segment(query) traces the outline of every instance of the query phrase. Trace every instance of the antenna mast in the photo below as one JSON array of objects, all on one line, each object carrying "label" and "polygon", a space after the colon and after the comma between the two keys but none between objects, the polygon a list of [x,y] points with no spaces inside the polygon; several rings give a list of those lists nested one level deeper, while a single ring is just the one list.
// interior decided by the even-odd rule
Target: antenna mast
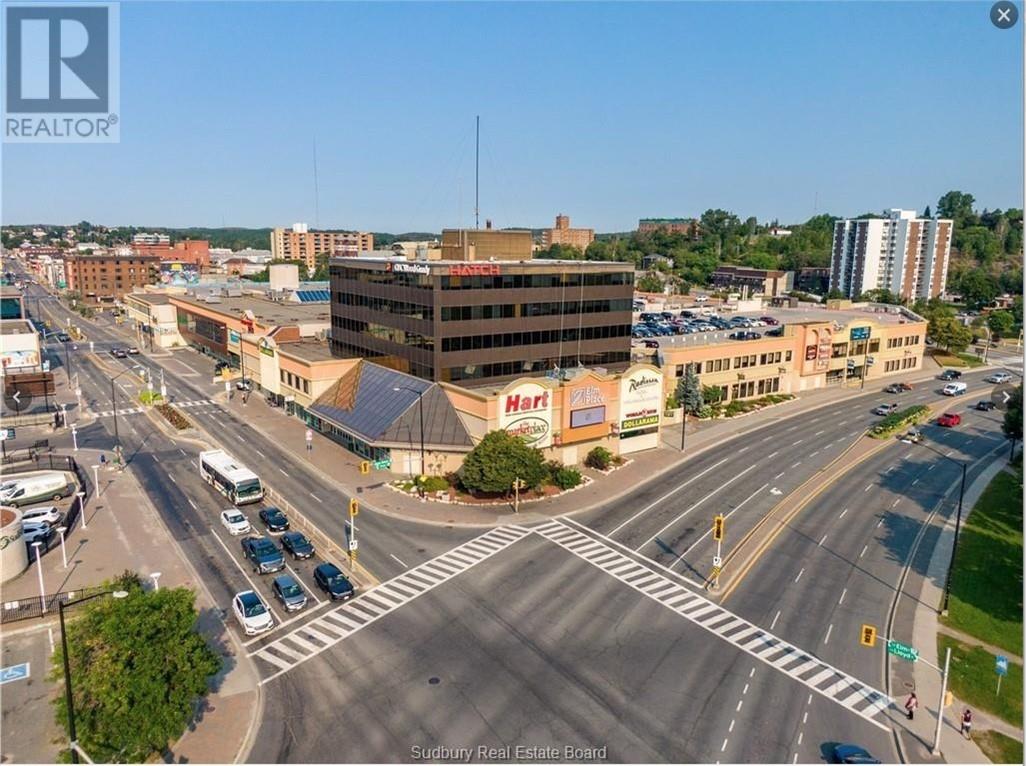
[{"label": "antenna mast", "polygon": [[479,229],[479,160],[480,138],[480,116],[476,116],[476,134],[475,157],[475,229]]},{"label": "antenna mast", "polygon": [[317,167],[317,154],[316,139],[314,136],[313,143],[313,173],[314,195],[315,210],[314,221],[314,227],[315,229],[319,228],[319,193]]}]

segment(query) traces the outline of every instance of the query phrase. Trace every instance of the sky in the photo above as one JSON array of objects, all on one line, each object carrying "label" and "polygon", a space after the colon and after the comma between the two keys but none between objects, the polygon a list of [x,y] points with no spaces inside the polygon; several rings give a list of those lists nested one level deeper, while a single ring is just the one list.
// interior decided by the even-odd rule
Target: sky
[{"label": "sky", "polygon": [[953,188],[974,194],[979,207],[1023,207],[1023,29],[1000,31],[989,22],[989,2],[448,3],[125,3],[121,5],[121,139],[119,144],[7,144],[2,147],[2,222],[169,226],[287,226],[300,221],[316,226],[390,232],[431,231],[474,224],[474,121],[481,115],[480,216],[497,226],[550,226],[557,212],[599,232],[632,230],[640,217],[690,217],[712,207],[790,224],[820,213],[847,216],[894,207],[922,209]]}]

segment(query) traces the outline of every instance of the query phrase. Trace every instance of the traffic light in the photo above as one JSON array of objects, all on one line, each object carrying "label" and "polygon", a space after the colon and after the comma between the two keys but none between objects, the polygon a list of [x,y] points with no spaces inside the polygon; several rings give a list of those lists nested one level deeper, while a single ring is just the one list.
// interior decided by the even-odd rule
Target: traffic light
[{"label": "traffic light", "polygon": [[863,624],[861,628],[860,639],[860,643],[865,646],[870,647],[876,646],[875,645],[877,634],[877,628],[871,625]]},{"label": "traffic light", "polygon": [[358,500],[355,498],[351,498],[349,502],[349,515],[354,518],[358,513],[359,509]]},{"label": "traffic light", "polygon": [[366,460],[362,460],[360,464],[360,472],[363,476],[369,474],[371,466],[370,461]]},{"label": "traffic light", "polygon": [[712,533],[713,540],[718,542],[722,540],[724,535],[725,519],[723,515],[718,515],[714,517]]}]

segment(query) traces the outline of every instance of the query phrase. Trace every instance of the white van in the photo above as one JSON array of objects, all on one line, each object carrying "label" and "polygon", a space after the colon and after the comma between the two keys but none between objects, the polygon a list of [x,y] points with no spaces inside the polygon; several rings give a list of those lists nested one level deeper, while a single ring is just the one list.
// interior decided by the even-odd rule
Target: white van
[{"label": "white van", "polygon": [[17,479],[5,481],[0,487],[0,503],[8,505],[19,506],[43,500],[58,500],[74,493],[75,485],[67,473],[55,471],[42,473]]},{"label": "white van", "polygon": [[956,396],[965,393],[967,389],[967,384],[962,382],[948,383],[942,390],[942,394],[948,396]]}]

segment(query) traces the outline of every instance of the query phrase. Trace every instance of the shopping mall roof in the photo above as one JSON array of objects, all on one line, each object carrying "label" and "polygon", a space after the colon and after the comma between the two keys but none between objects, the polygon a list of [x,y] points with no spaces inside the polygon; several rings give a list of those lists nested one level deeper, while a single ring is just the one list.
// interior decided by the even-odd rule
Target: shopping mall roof
[{"label": "shopping mall roof", "polygon": [[307,408],[309,412],[374,446],[401,446],[419,445],[421,438],[420,419],[423,414],[425,446],[472,447],[471,438],[445,393],[437,384],[365,361],[360,361],[354,368],[345,374],[312,404]]},{"label": "shopping mall roof", "polygon": [[277,346],[280,353],[308,362],[335,361],[340,359],[331,354],[330,347],[326,341],[308,340],[282,342]]},{"label": "shopping mall roof", "polygon": [[173,300],[193,305],[199,308],[220,313],[233,318],[241,318],[247,310],[252,312],[255,319],[265,325],[273,325],[277,326],[310,323],[321,323],[325,324],[330,322],[330,307],[324,303],[311,304],[272,301],[255,295],[235,296],[208,295],[203,299],[188,295],[172,296]]}]

